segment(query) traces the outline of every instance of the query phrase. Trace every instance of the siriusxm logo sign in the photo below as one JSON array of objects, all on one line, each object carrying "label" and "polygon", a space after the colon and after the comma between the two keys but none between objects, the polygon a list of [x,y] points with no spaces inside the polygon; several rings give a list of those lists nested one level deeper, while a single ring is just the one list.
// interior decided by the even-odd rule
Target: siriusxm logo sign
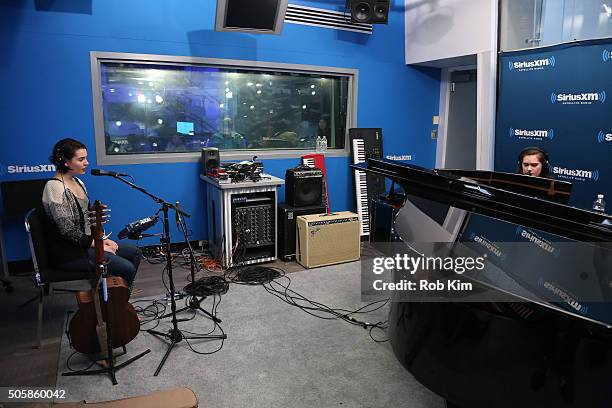
[{"label": "siriusxm logo sign", "polygon": [[413,159],[413,155],[411,154],[405,154],[403,155],[389,155],[385,156],[386,159],[396,161],[412,161]]},{"label": "siriusxm logo sign", "polygon": [[508,61],[508,67],[510,71],[516,70],[521,72],[526,71],[542,70],[548,67],[554,67],[556,64],[556,59],[553,55],[552,57],[541,59],[528,60],[516,61]]},{"label": "siriusxm logo sign", "polygon": [[539,247],[545,251],[555,256],[559,256],[559,250],[554,247],[550,242],[535,232],[531,230],[525,229],[517,226],[516,230],[516,234],[521,237]]},{"label": "siriusxm logo sign", "polygon": [[475,242],[479,244],[491,253],[502,260],[506,258],[506,255],[493,243],[487,239],[479,235],[472,233],[469,238],[470,240]]},{"label": "siriusxm logo sign", "polygon": [[591,104],[594,102],[599,102],[604,103],[606,99],[606,94],[605,90],[600,92],[571,93],[565,93],[559,94],[555,93],[551,93],[550,100],[552,104],[558,103],[565,104]]},{"label": "siriusxm logo sign", "polygon": [[588,312],[588,306],[581,304],[576,298],[576,297],[561,288],[553,282],[545,281],[541,278],[538,281],[539,285],[542,286],[553,294],[557,296],[563,300],[567,304],[575,310],[580,313],[584,315]]},{"label": "siriusxm logo sign", "polygon": [[7,165],[9,166],[0,165],[0,174],[4,175],[5,174],[31,173],[55,172],[56,169],[54,165],[50,164],[42,164],[38,165]]},{"label": "siriusxm logo sign", "polygon": [[607,62],[610,61],[611,57],[612,57],[611,52],[610,50],[603,50],[602,54],[602,58],[603,62]]},{"label": "siriusxm logo sign", "polygon": [[599,170],[570,169],[568,168],[555,166],[551,168],[553,173],[560,178],[580,181],[584,181],[589,180],[598,181],[599,177]]},{"label": "siriusxm logo sign", "polygon": [[554,129],[542,130],[531,130],[510,128],[509,133],[510,137],[516,137],[519,139],[538,140],[542,140],[547,139],[552,140],[554,137]]},{"label": "siriusxm logo sign", "polygon": [[599,131],[597,135],[597,141],[600,143],[607,143],[612,144],[612,133],[607,133],[602,130],[603,131]]}]

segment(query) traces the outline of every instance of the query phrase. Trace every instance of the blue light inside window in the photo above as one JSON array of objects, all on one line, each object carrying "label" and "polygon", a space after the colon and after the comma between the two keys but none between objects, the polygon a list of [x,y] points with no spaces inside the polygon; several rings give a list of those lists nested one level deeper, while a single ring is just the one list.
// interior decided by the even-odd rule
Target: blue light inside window
[{"label": "blue light inside window", "polygon": [[194,135],[194,123],[192,122],[177,122],[177,133],[178,133],[186,135]]}]

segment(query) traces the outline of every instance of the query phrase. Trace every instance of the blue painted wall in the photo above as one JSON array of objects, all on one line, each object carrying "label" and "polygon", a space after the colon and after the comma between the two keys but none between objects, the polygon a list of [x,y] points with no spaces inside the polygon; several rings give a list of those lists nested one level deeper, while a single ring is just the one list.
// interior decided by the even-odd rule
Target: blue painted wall
[{"label": "blue painted wall", "polygon": [[[374,26],[373,35],[368,35],[286,23],[280,36],[214,32],[215,0],[132,0],[128,1],[110,0],[5,0],[0,5],[0,79],[0,117],[2,121],[0,160],[0,181],[48,177],[51,173],[7,174],[7,166],[46,164],[52,145],[62,137],[75,137],[88,145],[91,167],[96,167],[89,51],[100,51],[155,54],[265,61],[352,68],[359,69],[358,127],[383,127],[385,154],[411,154],[415,164],[433,168],[435,161],[435,142],[430,139],[431,117],[438,112],[439,70],[408,67],[404,64],[404,22],[402,1],[394,0],[387,25]],[[138,184],[169,201],[180,201],[185,209],[193,215],[189,224],[193,239],[207,239],[204,188],[200,181],[198,163],[116,165],[112,170],[126,172],[133,176]],[[155,212],[156,206],[148,198],[113,179],[84,176],[91,197],[101,199],[113,208],[113,217],[108,228],[116,233],[127,223]],[[330,193],[333,210],[354,210],[353,185],[348,158],[327,158],[326,163],[330,180]],[[22,221],[3,218],[8,260],[28,259],[29,253]],[[298,163],[296,159],[265,160],[266,171],[282,178],[286,169]],[[345,0],[292,1],[293,4],[339,10]],[[173,225],[172,241],[181,241],[181,236]]]}]

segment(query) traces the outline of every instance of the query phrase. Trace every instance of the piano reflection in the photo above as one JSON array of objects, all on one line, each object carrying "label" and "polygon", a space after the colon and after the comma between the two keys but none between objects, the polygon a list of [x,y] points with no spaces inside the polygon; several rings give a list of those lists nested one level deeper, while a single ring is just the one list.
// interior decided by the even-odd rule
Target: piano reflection
[{"label": "piano reflection", "polygon": [[457,407],[612,407],[612,236],[612,216],[568,206],[571,185],[565,182],[526,176],[482,171],[448,170],[429,170],[415,166],[381,159],[371,159],[352,168],[387,177],[401,185],[408,197],[395,218],[395,229],[408,253],[414,243],[447,242],[456,251],[470,250],[489,257],[485,271],[466,277],[492,293],[503,294],[504,301],[476,301],[467,303],[449,299],[443,302],[392,301],[389,319],[389,334],[394,353],[400,361],[419,381]]}]

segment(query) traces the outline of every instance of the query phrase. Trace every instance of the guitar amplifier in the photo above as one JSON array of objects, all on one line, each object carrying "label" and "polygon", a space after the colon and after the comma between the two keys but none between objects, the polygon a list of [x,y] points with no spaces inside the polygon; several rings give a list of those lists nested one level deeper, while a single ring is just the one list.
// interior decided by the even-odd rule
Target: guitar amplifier
[{"label": "guitar amplifier", "polygon": [[306,215],[297,217],[297,243],[296,247],[297,257],[297,262],[306,268],[310,268],[346,262],[360,260],[360,239],[359,216],[351,212],[337,212],[339,213]]},{"label": "guitar amplifier", "polygon": [[302,207],[322,205],[324,191],[323,174],[321,170],[316,168],[312,168],[305,166],[298,166],[287,170],[285,176],[285,202],[292,207]]},{"label": "guitar amplifier", "polygon": [[322,205],[306,207],[293,207],[285,203],[278,205],[278,224],[278,242],[277,246],[278,248],[277,255],[279,259],[288,260],[295,258],[296,254],[296,225],[297,217],[305,215],[326,213],[326,207]]}]

